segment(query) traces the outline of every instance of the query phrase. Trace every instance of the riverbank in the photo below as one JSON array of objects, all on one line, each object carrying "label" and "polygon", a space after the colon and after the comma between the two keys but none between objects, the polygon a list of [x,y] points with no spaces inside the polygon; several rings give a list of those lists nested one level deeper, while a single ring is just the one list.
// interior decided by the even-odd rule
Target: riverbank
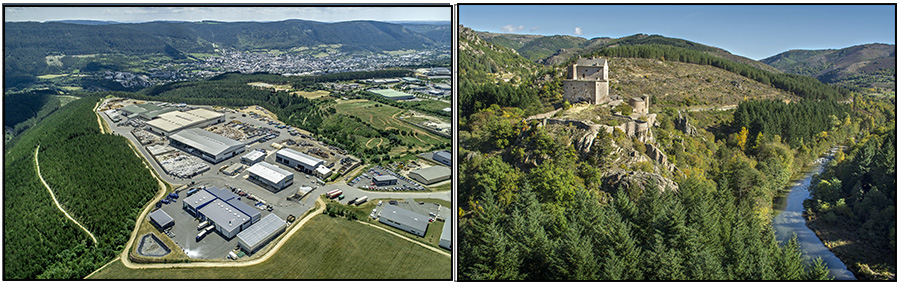
[{"label": "riverbank", "polygon": [[875,249],[865,243],[858,234],[859,227],[848,224],[843,220],[832,223],[825,220],[813,213],[804,212],[804,216],[807,225],[830,251],[841,260],[850,271],[860,280],[876,280],[880,281],[891,280],[896,280],[896,270],[889,262],[896,262],[896,251]]},{"label": "riverbank", "polygon": [[776,202],[772,208],[776,211],[781,210],[772,220],[772,225],[775,230],[776,239],[783,244],[787,242],[791,237],[796,236],[804,262],[809,263],[816,258],[821,258],[828,268],[829,275],[838,280],[853,280],[857,279],[854,275],[845,265],[842,260],[830,251],[813,231],[806,225],[805,208],[802,203],[809,197],[809,187],[815,176],[822,172],[825,164],[831,158],[827,156],[816,160],[811,169],[801,178],[791,182],[790,191],[782,197],[782,202]]}]

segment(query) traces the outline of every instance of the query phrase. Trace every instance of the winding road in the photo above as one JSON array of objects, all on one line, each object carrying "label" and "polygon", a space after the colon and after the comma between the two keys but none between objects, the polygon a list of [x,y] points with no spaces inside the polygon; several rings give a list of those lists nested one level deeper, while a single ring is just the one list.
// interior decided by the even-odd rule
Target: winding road
[{"label": "winding road", "polygon": [[53,201],[55,205],[69,220],[73,222],[90,236],[95,245],[98,242],[95,236],[87,229],[80,223],[73,218],[67,211],[62,208],[54,194],[52,190],[43,178],[40,169],[38,158],[38,154],[40,145],[35,148],[34,159],[38,176],[41,182],[50,194]]}]

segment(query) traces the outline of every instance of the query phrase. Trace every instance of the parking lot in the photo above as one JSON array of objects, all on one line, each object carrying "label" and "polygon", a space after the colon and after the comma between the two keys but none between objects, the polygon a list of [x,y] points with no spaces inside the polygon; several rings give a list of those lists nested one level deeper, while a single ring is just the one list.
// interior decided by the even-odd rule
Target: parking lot
[{"label": "parking lot", "polygon": [[[376,166],[369,169],[355,178],[348,182],[348,185],[366,190],[381,191],[420,191],[424,190],[424,186],[413,180],[385,168],[378,166]],[[375,177],[381,175],[389,175],[397,177],[397,183],[389,185],[375,185],[374,180]]]}]

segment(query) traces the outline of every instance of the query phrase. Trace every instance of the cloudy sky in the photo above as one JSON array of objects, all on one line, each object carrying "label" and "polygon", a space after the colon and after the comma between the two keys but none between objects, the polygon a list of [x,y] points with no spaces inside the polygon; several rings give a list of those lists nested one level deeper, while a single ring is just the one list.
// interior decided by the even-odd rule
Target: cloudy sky
[{"label": "cloudy sky", "polygon": [[586,38],[603,37],[622,37],[641,33],[662,35],[668,37],[679,38],[725,49],[733,53],[758,60],[792,49],[824,49],[843,48],[861,44],[874,43],[895,44],[896,28],[895,21],[896,9],[895,5],[521,5],[515,6],[493,5],[461,5],[459,9],[459,20],[461,24],[477,31],[547,35],[572,35]]},{"label": "cloudy sky", "polygon": [[216,20],[221,21],[278,21],[288,19],[299,19],[326,22],[334,22],[354,20],[399,21],[450,21],[451,10],[449,6],[438,7],[5,7],[5,21],[44,21],[67,20],[95,20],[125,22],[142,22],[163,20],[186,21]]}]

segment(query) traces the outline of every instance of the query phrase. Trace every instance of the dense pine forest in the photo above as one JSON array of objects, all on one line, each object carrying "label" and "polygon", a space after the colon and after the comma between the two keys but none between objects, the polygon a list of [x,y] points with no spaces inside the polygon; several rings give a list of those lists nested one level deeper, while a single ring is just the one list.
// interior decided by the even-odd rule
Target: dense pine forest
[{"label": "dense pine forest", "polygon": [[[133,227],[139,210],[159,188],[139,157],[133,155],[132,149],[124,138],[101,134],[96,116],[92,110],[99,98],[87,97],[75,101],[48,116],[36,125],[11,141],[5,148],[4,171],[4,279],[71,279],[82,278],[111,260],[122,251]],[[38,158],[43,176],[65,209],[97,237],[96,245],[87,234],[70,221],[55,207],[49,194],[38,178],[34,159],[35,149],[40,146]]]}]

